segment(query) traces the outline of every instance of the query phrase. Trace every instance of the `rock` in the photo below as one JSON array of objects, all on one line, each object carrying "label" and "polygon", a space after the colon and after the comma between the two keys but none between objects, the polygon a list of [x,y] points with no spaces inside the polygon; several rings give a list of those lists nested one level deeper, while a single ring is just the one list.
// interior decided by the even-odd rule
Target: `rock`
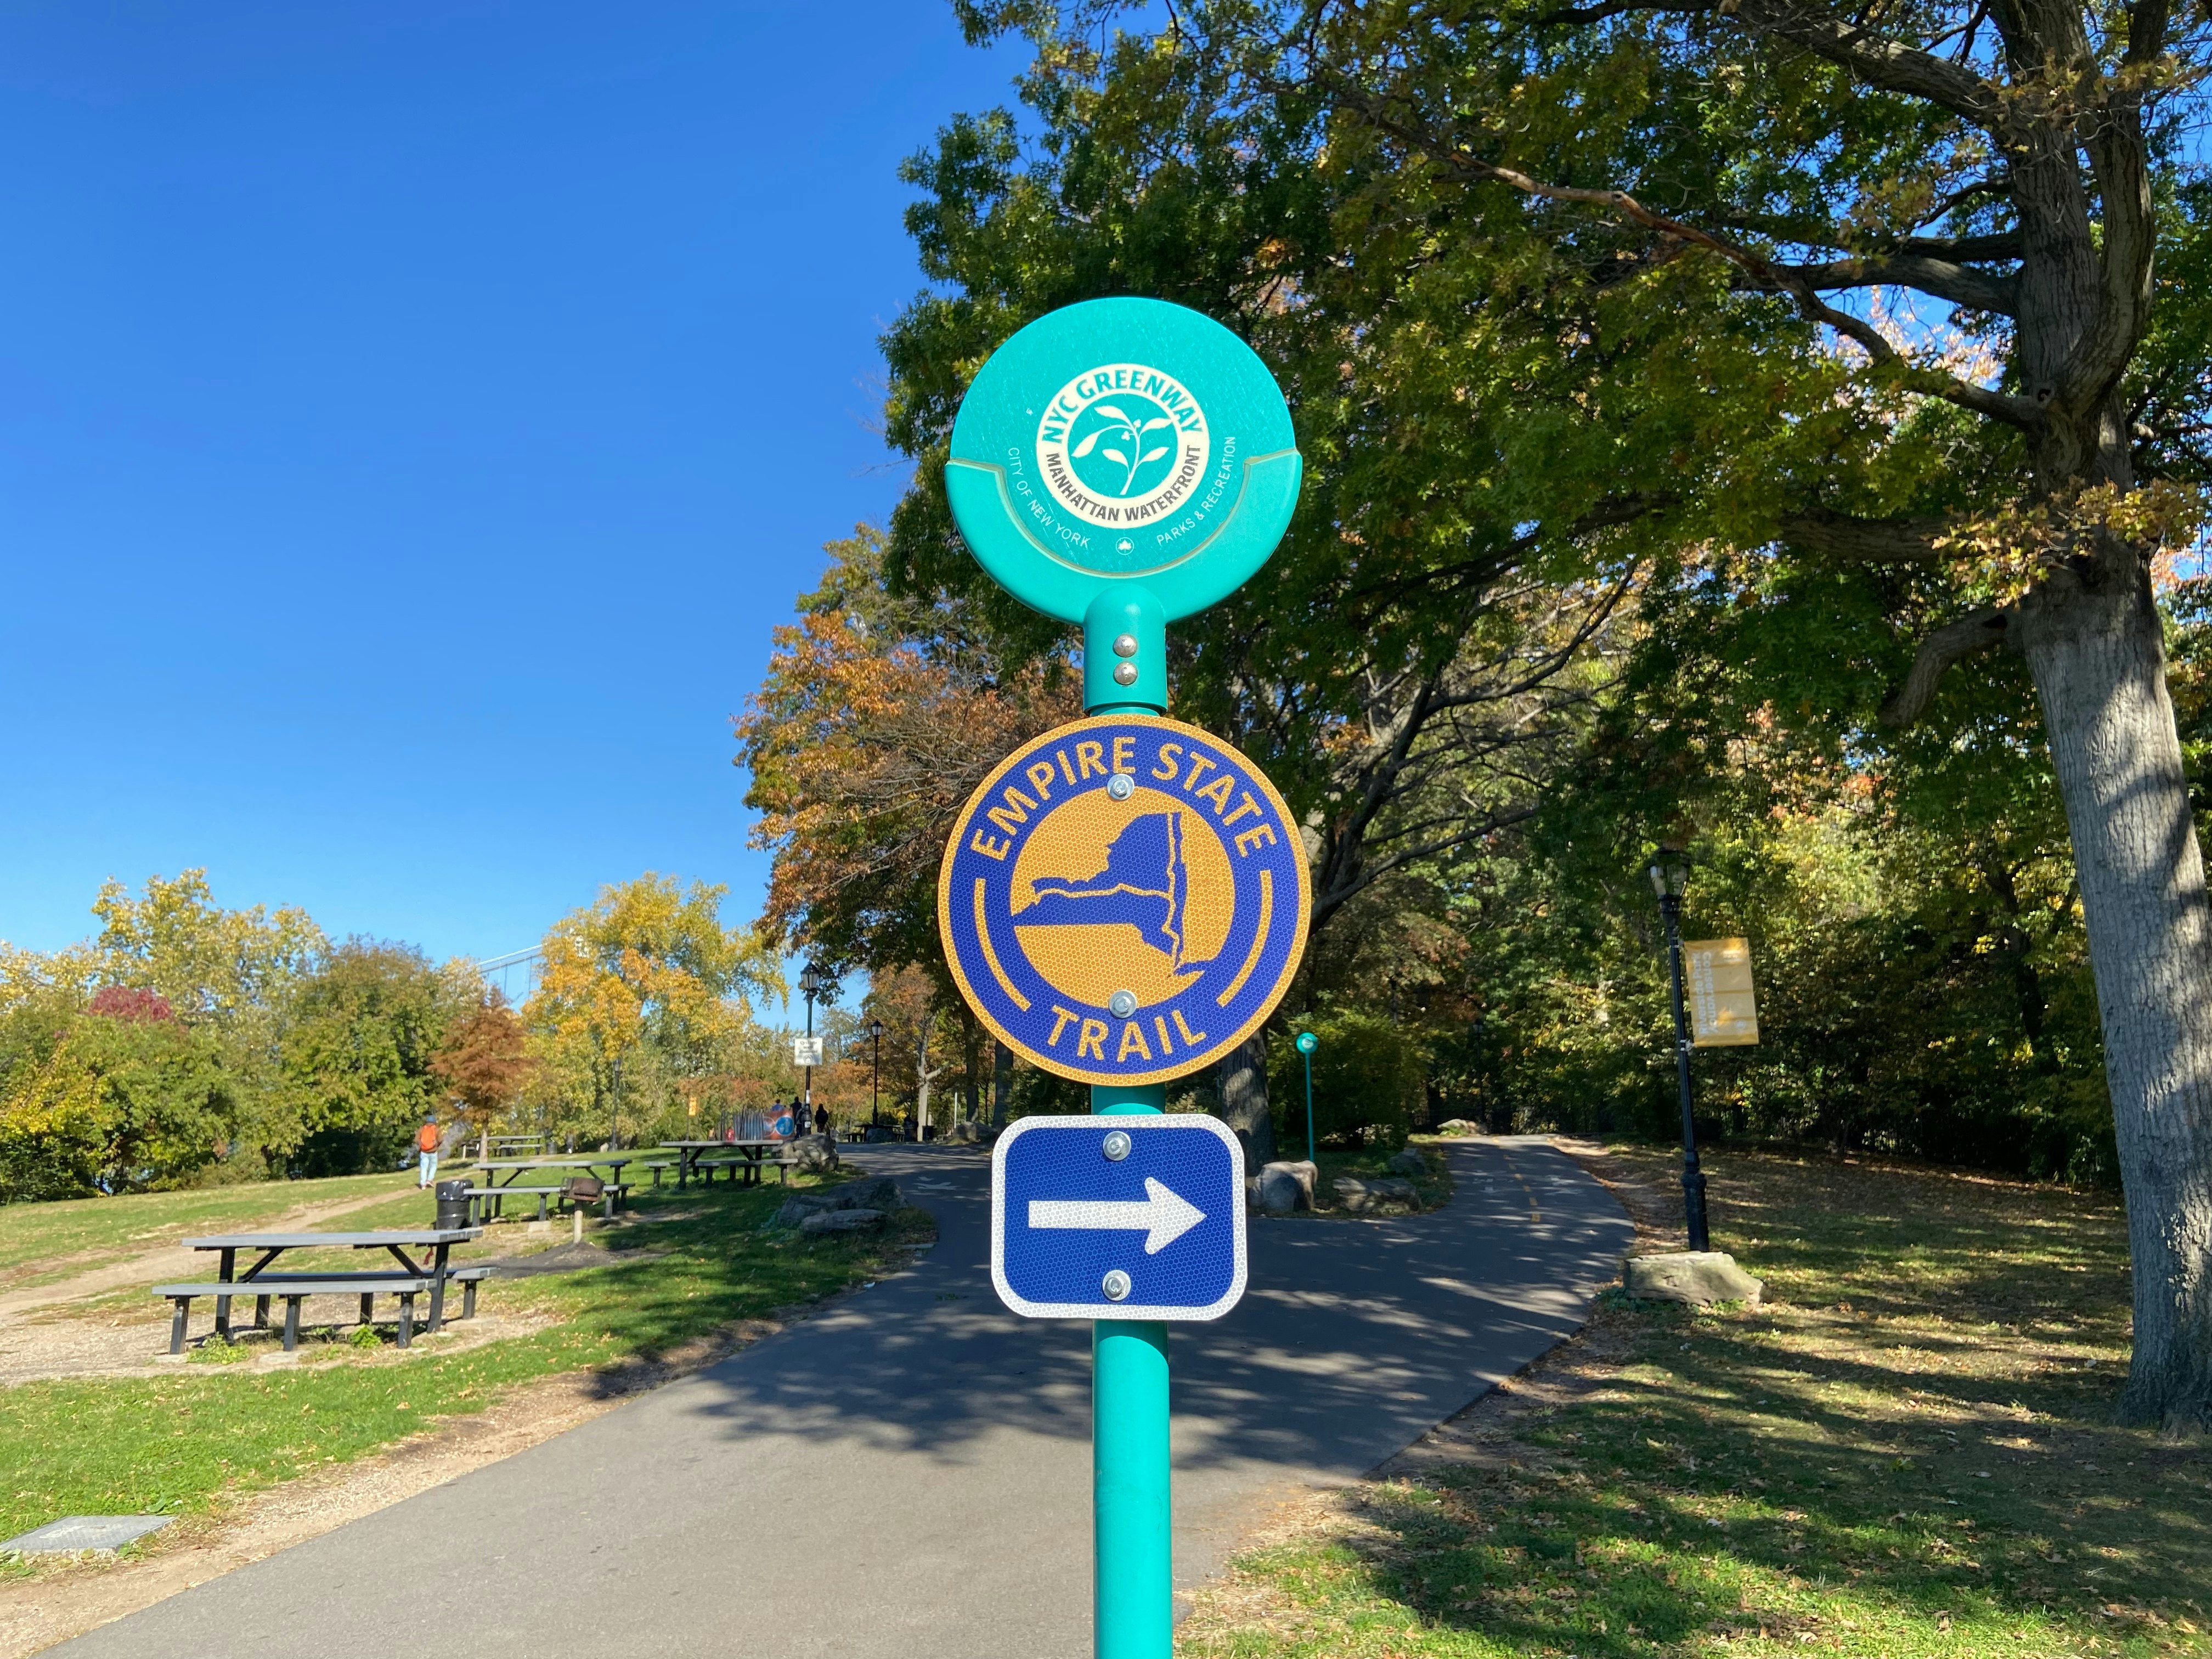
[{"label": "rock", "polygon": [[975,1145],[981,1143],[985,1138],[981,1124],[973,1121],[963,1121],[953,1125],[944,1139],[950,1144]]},{"label": "rock", "polygon": [[1332,1183],[1341,1207],[1354,1213],[1377,1213],[1419,1210],[1419,1194],[1410,1182],[1394,1178],[1362,1179],[1346,1176],[1336,1177]]},{"label": "rock", "polygon": [[788,1198],[765,1224],[768,1228],[793,1227],[799,1225],[808,1218],[828,1209],[830,1206],[823,1196],[803,1194]]},{"label": "rock", "polygon": [[870,1209],[887,1213],[906,1206],[906,1201],[894,1178],[886,1176],[858,1180],[817,1195],[826,1207],[833,1210]]},{"label": "rock", "polygon": [[799,1224],[800,1233],[811,1235],[829,1235],[860,1232],[881,1226],[885,1219],[883,1212],[861,1208],[846,1208],[821,1211],[809,1215]]},{"label": "rock", "polygon": [[790,1145],[789,1154],[795,1161],[794,1167],[804,1172],[820,1173],[840,1168],[840,1160],[833,1139],[828,1134],[811,1134],[795,1138]]},{"label": "rock", "polygon": [[1481,1133],[1478,1126],[1468,1121],[1455,1118],[1445,1121],[1438,1127],[1437,1133],[1442,1135],[1455,1137],[1475,1136]]},{"label": "rock", "polygon": [[1408,1176],[1420,1176],[1427,1172],[1426,1160],[1419,1152],[1409,1147],[1402,1150],[1388,1161],[1385,1167],[1394,1174]]},{"label": "rock", "polygon": [[1631,1257],[1624,1262],[1624,1284],[1629,1294],[1638,1298],[1702,1304],[1726,1301],[1741,1301],[1754,1308],[1761,1304],[1763,1282],[1742,1270],[1729,1255],[1719,1252],[1685,1252]]},{"label": "rock", "polygon": [[1317,1172],[1311,1162],[1274,1162],[1265,1164],[1252,1182],[1257,1208],[1266,1214],[1284,1215],[1313,1208],[1313,1192]]}]

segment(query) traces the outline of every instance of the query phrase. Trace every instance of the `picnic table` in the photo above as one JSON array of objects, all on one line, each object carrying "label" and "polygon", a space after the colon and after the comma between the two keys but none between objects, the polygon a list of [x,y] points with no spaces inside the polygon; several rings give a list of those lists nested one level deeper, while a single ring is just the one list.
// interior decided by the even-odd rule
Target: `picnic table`
[{"label": "picnic table", "polygon": [[[588,1175],[603,1167],[611,1171],[602,1195],[603,1214],[611,1220],[618,1197],[624,1190],[621,1173],[625,1165],[635,1160],[628,1155],[585,1156],[486,1160],[475,1167],[489,1177],[481,1193],[496,1204],[502,1192],[538,1191],[542,1198],[547,1189],[517,1187],[524,1175],[532,1170],[580,1170]],[[498,1179],[495,1171],[507,1171],[505,1180]]]},{"label": "picnic table", "polygon": [[744,1184],[757,1184],[769,1148],[788,1147],[790,1140],[779,1138],[739,1139],[686,1139],[660,1143],[660,1148],[678,1153],[678,1187],[681,1189],[691,1176],[701,1173],[701,1159],[708,1152],[731,1152],[744,1159]]},{"label": "picnic table", "polygon": [[484,1143],[487,1157],[497,1157],[507,1152],[545,1150],[551,1138],[548,1133],[520,1134],[489,1135]]},{"label": "picnic table", "polygon": [[[234,1297],[218,1288],[234,1284],[257,1296],[256,1328],[265,1326],[269,1299],[281,1294],[288,1298],[286,1348],[293,1346],[300,1294],[360,1292],[366,1306],[381,1289],[403,1297],[403,1335],[414,1294],[426,1289],[430,1298],[427,1328],[434,1333],[442,1328],[445,1285],[455,1273],[447,1265],[451,1245],[481,1237],[482,1228],[445,1229],[431,1228],[351,1232],[305,1232],[222,1235],[182,1240],[187,1249],[219,1252],[219,1275],[213,1285],[156,1286],[155,1293],[168,1296],[178,1304],[170,1352],[180,1352],[188,1303],[196,1293],[216,1297],[216,1334],[228,1340],[230,1329],[229,1304]],[[270,1266],[289,1250],[327,1248],[385,1250],[398,1263],[398,1270],[303,1274],[267,1272]],[[261,1253],[243,1274],[235,1271],[240,1251]],[[408,1255],[410,1249],[432,1252],[427,1268]],[[472,1312],[474,1279],[467,1286]]]}]

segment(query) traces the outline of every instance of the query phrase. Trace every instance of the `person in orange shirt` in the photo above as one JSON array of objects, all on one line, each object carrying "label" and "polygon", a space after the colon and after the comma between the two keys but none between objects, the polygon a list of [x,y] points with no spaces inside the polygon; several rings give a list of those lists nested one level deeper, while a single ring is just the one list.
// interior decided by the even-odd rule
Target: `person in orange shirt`
[{"label": "person in orange shirt", "polygon": [[441,1140],[441,1134],[433,1119],[426,1118],[417,1133],[416,1141],[419,1155],[418,1188],[428,1187],[434,1178]]}]

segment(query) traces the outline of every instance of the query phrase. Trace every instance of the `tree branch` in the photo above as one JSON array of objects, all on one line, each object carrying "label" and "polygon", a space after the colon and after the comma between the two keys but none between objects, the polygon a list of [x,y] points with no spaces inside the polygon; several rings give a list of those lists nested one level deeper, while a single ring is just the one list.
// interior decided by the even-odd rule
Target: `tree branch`
[{"label": "tree branch", "polygon": [[[1958,238],[1910,237],[1899,240],[1894,252],[1961,262],[1989,262],[2017,260],[2024,255],[2024,239],[2017,229]],[[2002,185],[1993,182],[1975,187],[1978,190],[1999,191]]]},{"label": "tree branch", "polygon": [[1817,507],[1809,512],[1784,515],[1780,528],[1784,539],[1808,550],[1849,563],[1895,563],[1923,562],[1935,557],[1934,538],[1945,526],[1945,520],[1931,517],[1869,520]]},{"label": "tree branch", "polygon": [[1850,70],[1871,85],[1928,100],[1989,131],[1994,131],[2005,118],[2005,101],[1999,87],[1961,66],[1869,31],[1829,11],[1796,0],[1741,0],[1735,13],[1741,21],[1755,32],[1794,43]]},{"label": "tree branch", "polygon": [[1883,726],[1900,729],[1916,722],[1932,701],[1941,679],[1952,665],[1967,656],[2006,642],[2011,613],[2009,609],[1984,608],[1936,630],[1924,640],[1902,685],[1883,703],[1877,717]]},{"label": "tree branch", "polygon": [[1790,295],[1807,319],[1825,325],[1862,347],[1875,364],[1893,373],[1909,391],[1946,400],[1979,414],[2024,429],[2039,423],[2044,411],[2036,401],[1985,388],[1942,370],[1913,363],[1869,322],[1825,303],[1812,283],[1787,265],[1778,265],[1756,250],[1650,209],[1625,191],[1553,185],[1431,140],[1398,120],[1356,88],[1339,88],[1341,96],[1381,128],[1469,182],[1499,182],[1537,199],[1602,206],[1648,229],[1714,252],[1748,273],[1762,288]]},{"label": "tree branch", "polygon": [[1774,269],[1804,282],[1814,289],[1827,291],[1882,286],[1906,286],[1958,305],[2008,316],[2015,314],[2017,279],[2010,275],[1998,276],[1948,260],[1916,254],[1903,253],[1884,257],[1849,258],[1814,264],[1777,265]]}]

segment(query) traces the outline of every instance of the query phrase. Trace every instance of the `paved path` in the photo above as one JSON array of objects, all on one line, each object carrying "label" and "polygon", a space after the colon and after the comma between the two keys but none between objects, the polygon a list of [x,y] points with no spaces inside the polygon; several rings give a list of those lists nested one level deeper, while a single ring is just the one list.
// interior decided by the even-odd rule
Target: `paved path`
[{"label": "paved path", "polygon": [[[1088,1327],[1012,1319],[988,1283],[988,1159],[950,1148],[868,1147],[853,1160],[894,1176],[940,1219],[940,1239],[926,1261],[788,1332],[519,1455],[138,1613],[52,1651],[78,1659],[380,1659],[413,1650],[508,1659],[607,1648],[720,1659],[1080,1659],[1090,1652]],[[1588,1297],[1611,1277],[1632,1231],[1612,1198],[1562,1155],[1535,1141],[1489,1141],[1452,1148],[1459,1196],[1444,1212],[1401,1221],[1254,1222],[1248,1297],[1221,1322],[1178,1328],[1173,1338],[1177,1580],[1186,1585],[1211,1574],[1269,1487],[1356,1479],[1577,1328]]]}]

